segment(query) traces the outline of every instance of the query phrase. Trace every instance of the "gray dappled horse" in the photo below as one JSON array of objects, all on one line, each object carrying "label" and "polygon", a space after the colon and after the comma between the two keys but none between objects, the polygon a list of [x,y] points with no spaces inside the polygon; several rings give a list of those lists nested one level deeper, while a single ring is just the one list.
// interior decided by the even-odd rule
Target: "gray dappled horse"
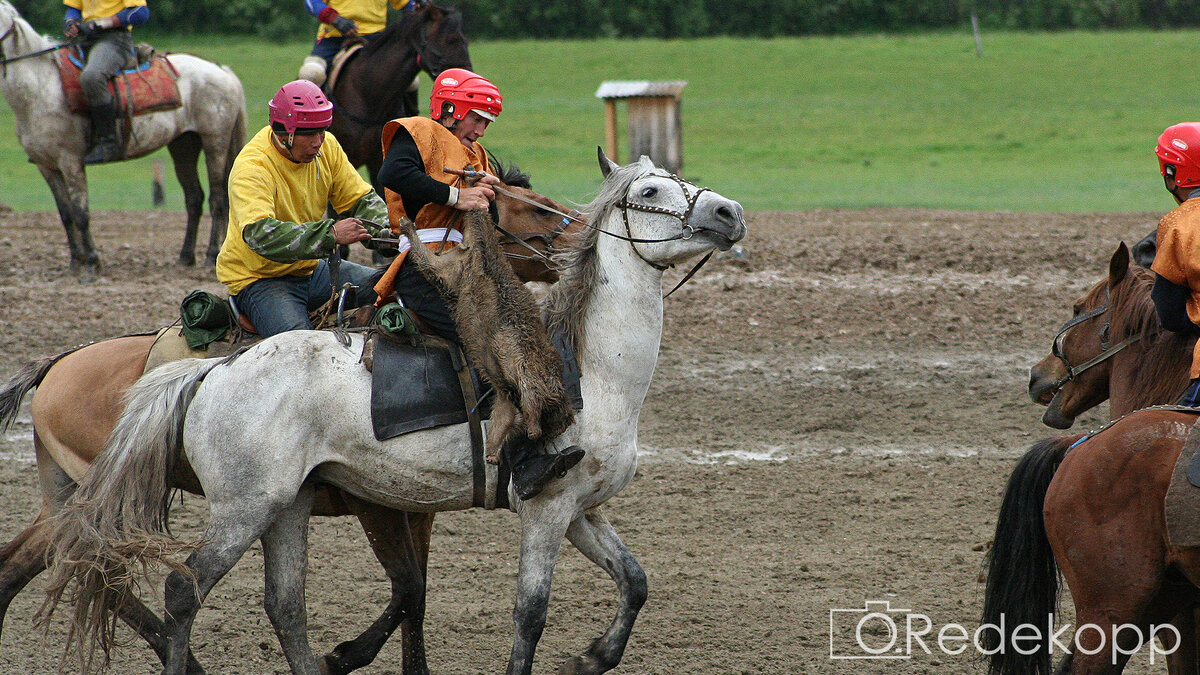
[{"label": "gray dappled horse", "polygon": [[[126,158],[142,157],[166,145],[183,191],[187,213],[187,229],[178,261],[192,266],[204,195],[196,168],[200,151],[204,151],[210,189],[209,204],[212,223],[206,257],[208,264],[214,263],[228,223],[227,177],[234,159],[245,142],[246,129],[244,93],[240,82],[231,70],[189,54],[174,54],[167,56],[179,75],[177,82],[183,105],[175,109],[139,115],[133,118]],[[92,240],[89,221],[87,180],[82,159],[88,150],[88,116],[69,112],[59,76],[57,50],[11,62],[0,66],[0,91],[15,113],[17,136],[29,159],[36,164],[50,188],[67,235],[71,270],[87,280],[100,272],[100,259]],[[0,1],[0,59],[8,59],[52,48],[57,44],[36,32],[7,0]]]},{"label": "gray dappled horse", "polygon": [[[105,640],[106,619],[143,562],[167,558],[182,546],[166,534],[167,472],[176,460],[187,458],[208,498],[210,522],[202,543],[167,581],[167,631],[172,649],[164,671],[169,675],[183,674],[192,624],[202,601],[256,539],[262,541],[268,577],[266,607],[293,672],[315,674],[320,669],[308,643],[304,596],[307,524],[316,480],[391,508],[428,512],[465,509],[472,505],[471,441],[467,424],[444,426],[377,441],[369,419],[370,377],[361,364],[362,336],[353,336],[348,347],[327,332],[293,331],[269,338],[234,359],[185,360],[160,366],[134,384],[125,410],[102,453],[62,513],[54,538],[51,601],[72,596],[77,628]],[[669,266],[718,249],[728,249],[747,232],[740,204],[667,174],[644,159],[621,169],[601,155],[605,184],[585,211],[591,228],[566,252],[561,276],[545,303],[549,327],[571,339],[579,359],[584,408],[556,443],[581,445],[588,453],[581,463],[534,498],[519,502],[508,485],[496,485],[495,467],[488,467],[488,490],[507,489],[521,523],[522,536],[514,619],[515,636],[507,673],[528,674],[545,624],[552,577],[564,537],[615,580],[620,593],[618,612],[604,635],[563,667],[567,673],[603,673],[618,665],[647,591],[644,573],[600,509],[632,480],[637,466],[637,424],[658,355],[663,325],[662,273]]]}]

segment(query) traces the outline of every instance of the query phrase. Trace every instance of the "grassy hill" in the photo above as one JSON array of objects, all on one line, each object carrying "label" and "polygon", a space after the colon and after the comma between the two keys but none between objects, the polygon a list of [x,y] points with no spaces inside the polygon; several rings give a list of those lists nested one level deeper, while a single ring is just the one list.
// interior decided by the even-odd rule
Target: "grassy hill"
[{"label": "grassy hill", "polygon": [[[1200,118],[1200,99],[1180,77],[1200,55],[1200,32],[985,33],[983,58],[977,58],[970,33],[757,40],[739,39],[476,42],[471,49],[476,69],[494,80],[505,95],[505,113],[483,141],[489,148],[530,172],[538,190],[564,201],[586,202],[599,181],[593,150],[603,142],[603,104],[592,96],[601,81],[612,79],[683,79],[689,83],[683,94],[684,176],[737,198],[750,210],[888,206],[946,207],[977,210],[1080,211],[1166,210],[1172,205],[1158,178],[1152,149],[1159,132],[1172,123]],[[195,52],[231,66],[244,81],[253,132],[266,122],[266,102],[279,84],[292,78],[310,45],[305,39],[282,45],[220,34],[204,38],[154,37],[158,49]],[[10,108],[0,105],[0,200],[18,209],[53,209],[50,193],[16,142]],[[170,158],[164,151],[146,159],[90,169],[93,209],[151,208],[151,161]],[[182,208],[182,199],[168,166],[167,208]],[[622,125],[621,161],[628,161]]]}]

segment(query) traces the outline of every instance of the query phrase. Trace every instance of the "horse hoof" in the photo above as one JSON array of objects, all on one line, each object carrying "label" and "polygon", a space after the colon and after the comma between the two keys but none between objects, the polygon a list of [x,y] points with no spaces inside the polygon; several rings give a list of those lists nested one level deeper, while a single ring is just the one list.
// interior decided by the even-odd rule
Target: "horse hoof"
[{"label": "horse hoof", "polygon": [[195,256],[183,256],[181,255],[177,262],[178,265],[185,267],[195,267]]},{"label": "horse hoof", "polygon": [[558,670],[559,675],[588,675],[599,674],[605,672],[593,658],[575,657],[564,663]]}]

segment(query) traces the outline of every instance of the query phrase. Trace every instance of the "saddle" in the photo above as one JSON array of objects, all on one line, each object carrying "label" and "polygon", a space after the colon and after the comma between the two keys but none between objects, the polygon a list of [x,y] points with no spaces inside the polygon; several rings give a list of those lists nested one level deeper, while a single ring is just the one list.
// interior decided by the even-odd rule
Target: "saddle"
[{"label": "saddle", "polygon": [[347,41],[342,49],[333,57],[326,80],[323,86],[323,90],[328,94],[332,94],[335,88],[340,72],[348,61],[360,50],[366,45],[366,41],[361,38],[354,38]]},{"label": "saddle", "polygon": [[[138,62],[136,67],[119,72],[108,84],[109,90],[114,96],[122,116],[128,121],[133,116],[182,107],[182,99],[177,85],[178,73],[165,55],[156,54],[148,45],[139,44],[135,50]],[[63,91],[70,113],[86,114],[89,108],[80,83],[80,77],[84,64],[83,52],[77,47],[59,50],[59,68]]]}]

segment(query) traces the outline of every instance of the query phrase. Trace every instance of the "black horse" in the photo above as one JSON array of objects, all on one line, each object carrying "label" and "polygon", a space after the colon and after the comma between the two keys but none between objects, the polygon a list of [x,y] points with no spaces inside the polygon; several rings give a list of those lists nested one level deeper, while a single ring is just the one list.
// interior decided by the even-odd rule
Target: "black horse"
[{"label": "black horse", "polygon": [[376,192],[383,193],[376,179],[383,158],[381,138],[383,124],[392,119],[422,114],[415,91],[409,92],[409,86],[422,70],[435,77],[445,69],[457,67],[472,69],[461,15],[457,9],[440,7],[423,1],[416,10],[406,13],[403,19],[382,31],[344,65],[327,94],[334,104],[334,115],[330,131],[336,137],[355,167],[366,165]]}]

